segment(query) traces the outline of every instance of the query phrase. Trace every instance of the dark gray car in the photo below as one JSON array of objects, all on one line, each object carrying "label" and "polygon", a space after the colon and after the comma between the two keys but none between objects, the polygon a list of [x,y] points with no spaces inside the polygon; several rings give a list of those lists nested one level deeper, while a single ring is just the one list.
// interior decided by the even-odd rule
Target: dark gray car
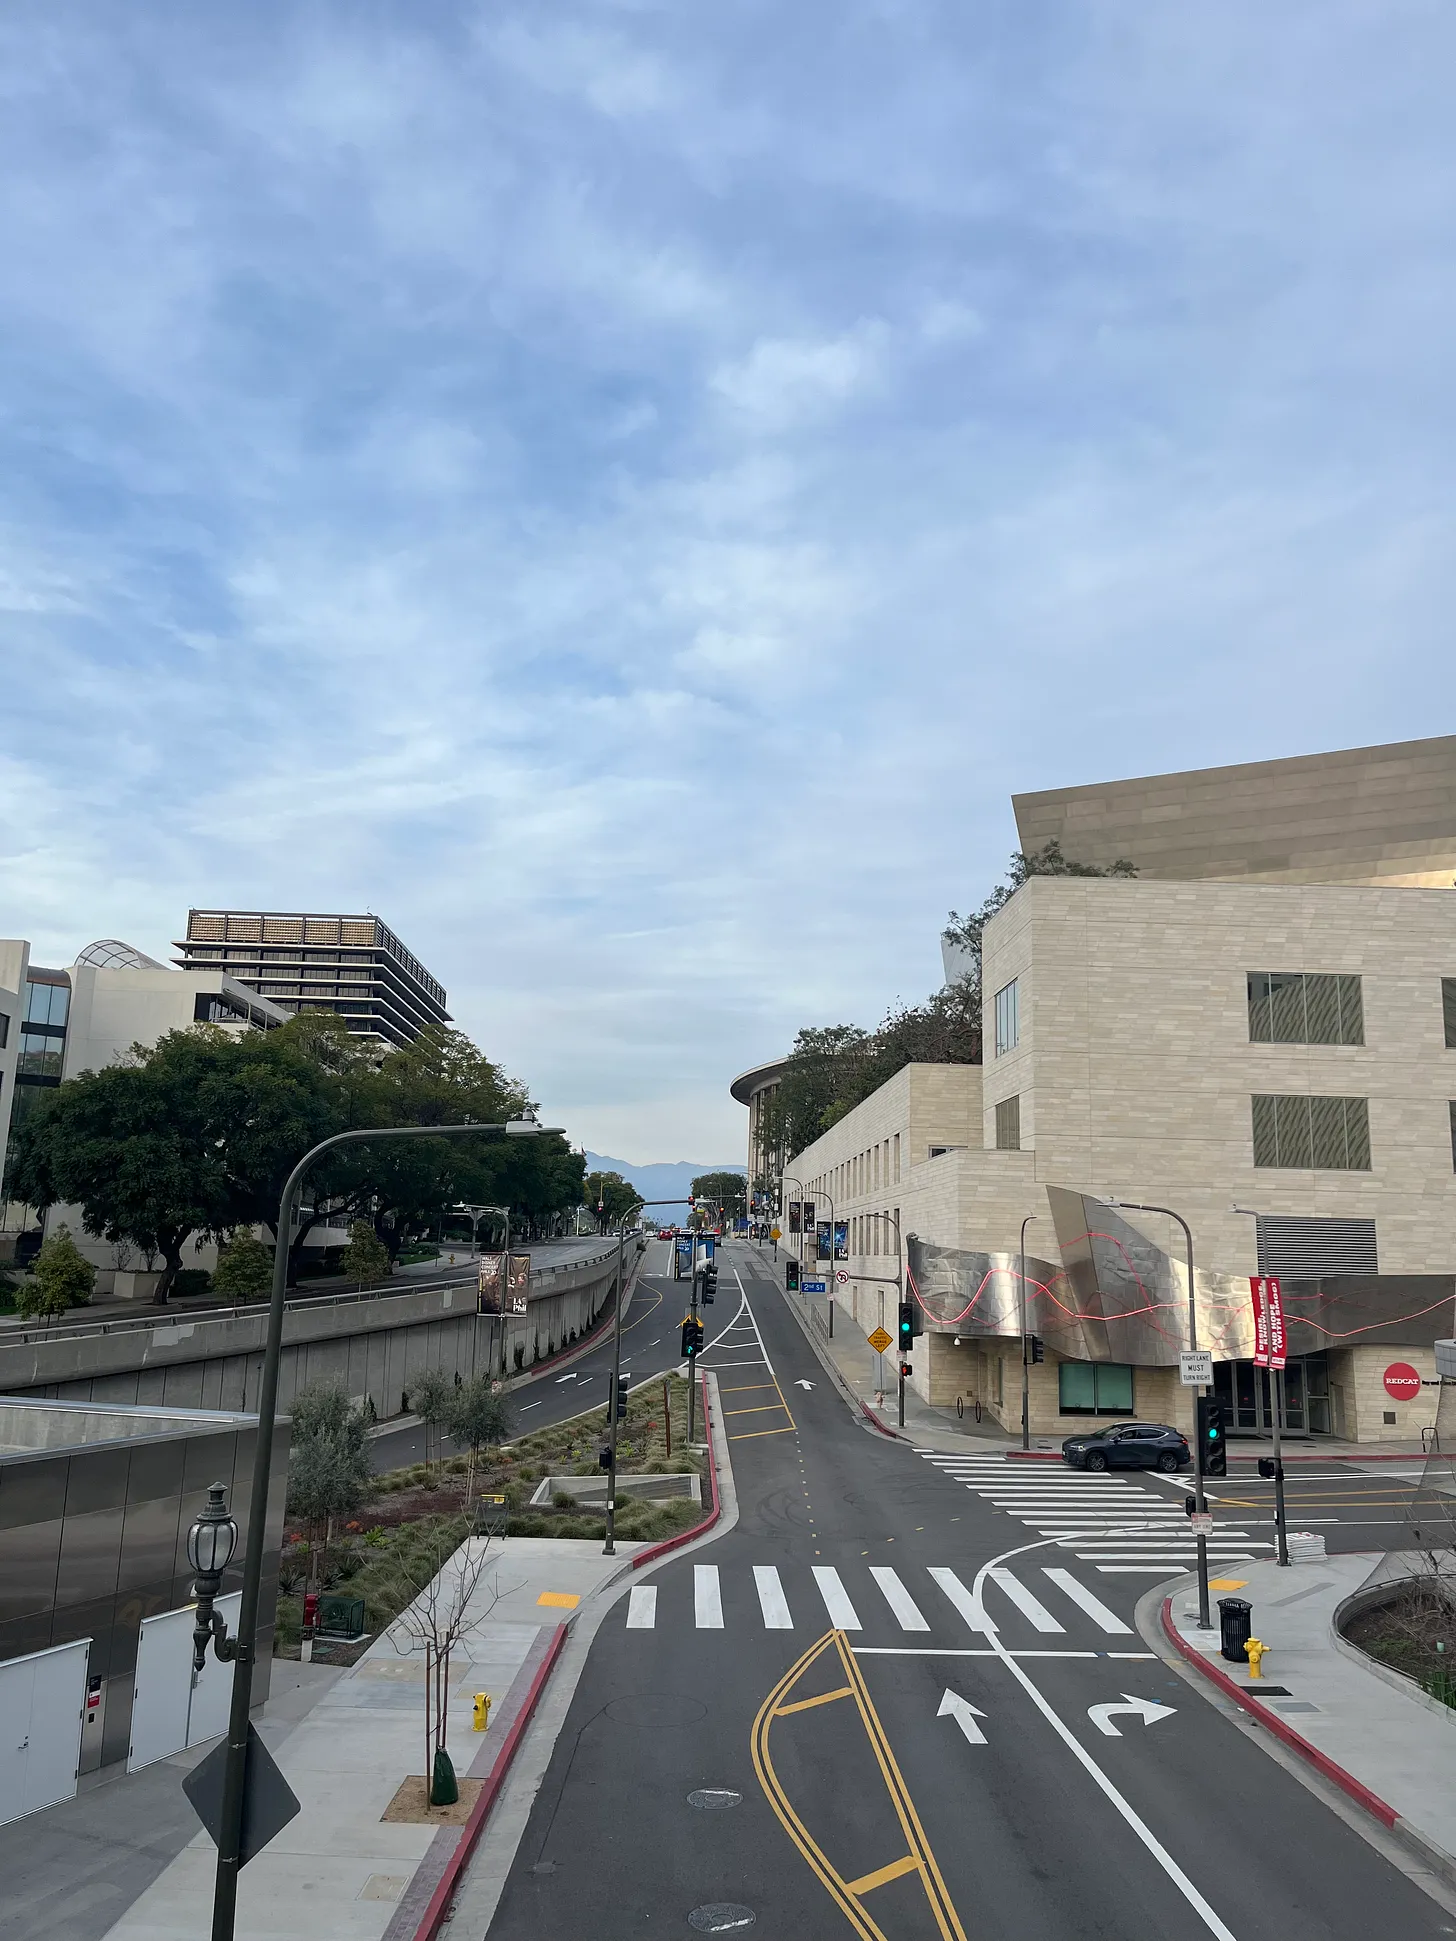
[{"label": "dark gray car", "polygon": [[1114,1468],[1151,1468],[1171,1474],[1192,1462],[1186,1437],[1170,1426],[1127,1421],[1065,1439],[1062,1445],[1063,1459],[1070,1467],[1098,1471]]}]

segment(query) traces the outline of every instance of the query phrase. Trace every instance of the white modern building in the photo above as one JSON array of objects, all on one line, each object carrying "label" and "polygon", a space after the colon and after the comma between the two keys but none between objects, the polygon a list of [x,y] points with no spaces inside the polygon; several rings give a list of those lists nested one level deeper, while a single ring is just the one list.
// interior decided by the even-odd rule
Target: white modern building
[{"label": "white modern building", "polygon": [[[1023,1333],[1046,1351],[1029,1373],[1032,1432],[1068,1434],[1099,1414],[1192,1423],[1176,1360],[1189,1341],[1185,1221],[1192,1241],[1195,1319],[1235,1432],[1259,1434],[1271,1423],[1270,1381],[1252,1362],[1251,1276],[1279,1275],[1290,1327],[1284,1428],[1371,1441],[1412,1437],[1435,1420],[1433,1341],[1451,1331],[1456,1278],[1456,737],[1435,741],[1017,798],[1022,848],[1056,839],[1075,861],[1133,861],[1136,879],[1033,876],[985,928],[982,1065],[909,1066],[784,1165],[785,1198],[808,1197],[851,1227],[844,1300],[867,1329],[893,1309],[902,1268],[924,1329],[911,1358],[914,1386],[936,1405],[980,1406],[1010,1428],[1020,1423]],[[733,1083],[758,1112],[778,1065]]]}]

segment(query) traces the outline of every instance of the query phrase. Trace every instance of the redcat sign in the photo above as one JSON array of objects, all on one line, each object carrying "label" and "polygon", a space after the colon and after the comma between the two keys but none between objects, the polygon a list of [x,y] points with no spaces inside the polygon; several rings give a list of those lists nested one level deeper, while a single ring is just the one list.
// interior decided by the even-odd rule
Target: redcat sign
[{"label": "redcat sign", "polygon": [[1255,1334],[1254,1365],[1260,1367],[1284,1369],[1287,1360],[1285,1327],[1279,1278],[1270,1277],[1251,1277],[1250,1282]]}]

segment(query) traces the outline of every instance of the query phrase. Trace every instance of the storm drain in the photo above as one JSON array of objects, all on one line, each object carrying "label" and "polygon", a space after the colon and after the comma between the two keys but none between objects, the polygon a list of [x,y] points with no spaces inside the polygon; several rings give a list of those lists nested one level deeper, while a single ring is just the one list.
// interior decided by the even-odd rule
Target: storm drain
[{"label": "storm drain", "polygon": [[741,1793],[727,1789],[699,1789],[690,1793],[687,1797],[689,1805],[698,1809],[709,1810],[733,1807],[741,1803]]}]

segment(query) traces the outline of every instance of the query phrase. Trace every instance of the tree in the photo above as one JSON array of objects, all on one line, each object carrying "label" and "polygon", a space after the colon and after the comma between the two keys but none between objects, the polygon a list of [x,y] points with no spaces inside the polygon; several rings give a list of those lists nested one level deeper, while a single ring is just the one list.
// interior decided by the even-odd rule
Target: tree
[{"label": "tree", "polygon": [[942,934],[946,941],[969,953],[973,965],[968,975],[979,999],[982,938],[985,925],[1032,876],[1131,879],[1137,875],[1137,866],[1127,859],[1119,859],[1106,866],[1086,864],[1064,857],[1059,840],[1051,838],[1040,850],[1012,852],[1005,881],[995,886],[983,903],[963,919],[953,910]]},{"label": "tree", "polygon": [[349,1515],[362,1501],[371,1477],[367,1440],[368,1417],[364,1410],[353,1406],[341,1383],[320,1381],[299,1392],[293,1400],[287,1499],[287,1510],[311,1526],[310,1577],[315,1589],[320,1581],[335,1518]]},{"label": "tree", "polygon": [[721,1210],[724,1220],[731,1220],[746,1210],[747,1196],[747,1184],[745,1176],[736,1171],[716,1171],[693,1178],[690,1187],[692,1199],[705,1199]]},{"label": "tree", "polygon": [[420,1562],[408,1564],[401,1560],[396,1569],[392,1596],[405,1607],[389,1629],[391,1641],[403,1656],[423,1649],[425,1660],[425,1793],[429,1805],[453,1804],[458,1798],[458,1786],[446,1742],[449,1684],[449,1662],[452,1649],[488,1615],[502,1593],[495,1579],[481,1591],[482,1578],[491,1555],[489,1538],[468,1539],[452,1550],[443,1530]]},{"label": "tree", "polygon": [[413,1381],[408,1392],[411,1407],[425,1426],[425,1462],[430,1463],[430,1437],[432,1429],[436,1432],[436,1454],[438,1458],[439,1437],[454,1404],[455,1386],[439,1368],[425,1368]]},{"label": "tree", "polygon": [[17,1311],[25,1318],[51,1319],[75,1306],[85,1305],[91,1300],[96,1276],[96,1267],[81,1254],[64,1223],[43,1245],[36,1259],[30,1281],[21,1286],[16,1297]]},{"label": "tree", "polygon": [[511,1412],[505,1395],[498,1391],[491,1376],[482,1375],[465,1381],[451,1393],[446,1404],[445,1425],[454,1442],[467,1446],[469,1453],[465,1498],[467,1510],[470,1504],[474,1477],[482,1449],[502,1443],[511,1431]]},{"label": "tree", "polygon": [[619,1173],[598,1171],[587,1175],[582,1182],[582,1201],[595,1218],[600,1232],[614,1231],[624,1220],[628,1220],[643,1203],[642,1197]]},{"label": "tree", "polygon": [[271,1291],[274,1257],[274,1250],[263,1243],[247,1228],[238,1228],[221,1250],[213,1276],[213,1290],[224,1298],[235,1301],[255,1300],[267,1296]]},{"label": "tree", "polygon": [[360,1288],[383,1281],[391,1273],[391,1260],[387,1249],[377,1237],[373,1225],[366,1220],[356,1220],[350,1227],[350,1239],[343,1256],[343,1269],[346,1277],[357,1282]]}]

